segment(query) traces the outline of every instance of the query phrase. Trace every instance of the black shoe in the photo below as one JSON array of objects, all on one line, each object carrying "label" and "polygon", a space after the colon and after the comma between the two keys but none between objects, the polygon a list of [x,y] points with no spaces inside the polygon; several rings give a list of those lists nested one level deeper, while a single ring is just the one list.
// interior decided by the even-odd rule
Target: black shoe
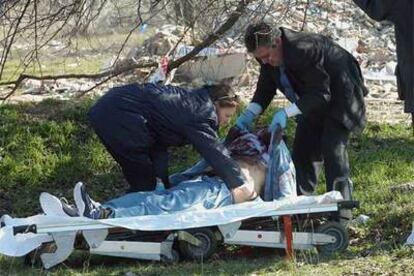
[{"label": "black shoe", "polygon": [[57,216],[67,216],[74,217],[79,216],[78,210],[75,206],[68,204],[67,200],[63,198],[60,199],[48,193],[45,192],[41,193],[41,194],[39,199],[41,207],[43,211],[46,215]]},{"label": "black shoe", "polygon": [[75,185],[74,192],[74,196],[75,202],[81,216],[87,217],[93,219],[104,219],[112,217],[113,212],[110,208],[103,208],[90,198],[89,194],[87,193],[83,183],[80,182]]},{"label": "black shoe", "polygon": [[79,212],[77,207],[75,205],[71,204],[69,204],[66,198],[62,197],[60,199],[62,205],[62,209],[67,215],[71,217],[75,217],[79,216]]},{"label": "black shoe", "polygon": [[333,189],[340,192],[344,200],[347,201],[353,200],[352,194],[353,192],[353,185],[352,181],[348,178],[341,177],[334,180],[333,187]]},{"label": "black shoe", "polygon": [[[348,178],[339,178],[334,180],[333,186],[334,190],[335,190],[340,192],[344,200],[347,201],[353,200],[352,194],[353,192],[353,185],[352,181]],[[353,217],[351,209],[341,209],[340,211],[339,209],[340,222],[342,225],[347,226],[351,221]]]}]

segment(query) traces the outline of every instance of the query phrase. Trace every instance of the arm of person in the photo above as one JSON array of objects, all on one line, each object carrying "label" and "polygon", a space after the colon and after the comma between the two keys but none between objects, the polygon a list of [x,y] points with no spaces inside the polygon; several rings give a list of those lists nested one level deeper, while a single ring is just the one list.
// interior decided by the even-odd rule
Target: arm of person
[{"label": "arm of person", "polygon": [[228,187],[230,189],[242,186],[246,180],[243,176],[240,168],[236,162],[230,157],[230,153],[218,139],[217,134],[207,122],[200,122],[198,123],[194,122],[189,125],[186,125],[183,130],[188,140],[213,169],[218,176],[221,177]]},{"label": "arm of person", "polygon": [[169,181],[173,186],[177,185],[182,182],[190,180],[195,178],[212,170],[212,169],[206,161],[202,157],[196,164],[189,168],[181,172],[173,174],[169,177]]},{"label": "arm of person", "polygon": [[252,128],[254,120],[267,108],[276,93],[277,86],[272,78],[269,73],[270,69],[266,65],[262,65],[259,77],[254,95],[250,103],[239,116],[236,121],[236,125],[238,129],[244,130],[248,130]]},{"label": "arm of person", "polygon": [[330,78],[324,67],[324,54],[321,48],[316,41],[306,40],[307,41],[300,42],[295,45],[289,53],[286,61],[288,67],[300,73],[300,78],[306,91],[304,93],[296,103],[296,106],[291,107],[295,110],[290,111],[297,114],[301,113],[305,116],[315,111],[326,108],[331,99],[330,82]]},{"label": "arm of person", "polygon": [[276,93],[277,85],[273,79],[270,75],[270,71],[269,66],[261,65],[260,73],[253,98],[252,97],[251,103],[257,104],[262,108],[257,111],[260,113],[264,111],[268,107]]},{"label": "arm of person", "polygon": [[254,199],[258,196],[256,192],[250,183],[248,183],[236,188],[234,188],[231,190],[233,198],[233,201],[235,204],[253,200]]},{"label": "arm of person", "polygon": [[377,21],[387,20],[391,20],[392,16],[392,12],[395,5],[397,5],[399,0],[353,0],[356,5],[360,8],[371,18]]}]

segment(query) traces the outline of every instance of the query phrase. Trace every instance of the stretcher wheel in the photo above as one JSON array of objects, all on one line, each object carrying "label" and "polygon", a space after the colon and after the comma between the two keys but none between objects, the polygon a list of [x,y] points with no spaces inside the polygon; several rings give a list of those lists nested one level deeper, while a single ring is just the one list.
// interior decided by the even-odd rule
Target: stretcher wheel
[{"label": "stretcher wheel", "polygon": [[347,247],[349,243],[349,237],[347,232],[344,226],[338,222],[328,222],[321,225],[317,228],[317,232],[329,235],[335,237],[335,242],[317,246],[317,249],[320,255],[325,256],[329,256],[335,253],[335,252],[339,252],[344,251]]},{"label": "stretcher wheel", "polygon": [[37,267],[42,265],[42,262],[40,256],[44,253],[50,253],[55,252],[56,248],[56,244],[53,242],[47,242],[49,243],[44,243],[36,249],[30,252],[26,255],[24,257],[24,264],[33,267]]},{"label": "stretcher wheel", "polygon": [[167,263],[174,263],[179,262],[180,258],[179,253],[174,249],[173,248],[171,252],[172,258],[167,258],[166,256],[162,255],[161,257],[161,261]]},{"label": "stretcher wheel", "polygon": [[180,251],[184,258],[194,260],[205,260],[209,258],[217,249],[219,243],[217,238],[215,234],[212,230],[207,228],[197,229],[187,231],[202,243],[198,246],[193,245],[185,241],[179,241],[178,246]]},{"label": "stretcher wheel", "polygon": [[24,264],[31,267],[36,267],[41,266],[40,254],[37,249],[32,251],[31,252],[24,256]]}]

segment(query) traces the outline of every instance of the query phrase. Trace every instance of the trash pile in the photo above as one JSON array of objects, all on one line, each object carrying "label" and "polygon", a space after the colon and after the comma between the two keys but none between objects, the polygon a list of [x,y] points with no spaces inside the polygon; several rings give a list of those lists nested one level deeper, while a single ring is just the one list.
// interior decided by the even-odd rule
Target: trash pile
[{"label": "trash pile", "polygon": [[188,54],[194,49],[193,36],[184,27],[171,25],[165,25],[156,29],[155,34],[151,37],[144,41],[143,45],[133,49],[127,54],[127,59],[139,63],[149,58],[159,62],[160,66],[149,78],[149,82],[156,82],[161,81],[189,87],[195,87],[206,84],[223,83],[223,82],[232,83],[242,75],[246,67],[246,50],[239,44],[235,47],[230,44],[231,40],[227,39],[217,42],[214,47],[208,47],[201,50],[196,57],[186,62],[166,76],[167,66],[170,61],[175,60]]}]

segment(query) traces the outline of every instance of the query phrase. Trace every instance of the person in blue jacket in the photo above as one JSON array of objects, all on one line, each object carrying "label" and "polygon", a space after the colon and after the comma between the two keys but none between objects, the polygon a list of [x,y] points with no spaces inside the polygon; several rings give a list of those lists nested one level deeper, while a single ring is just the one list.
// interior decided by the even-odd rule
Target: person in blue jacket
[{"label": "person in blue jacket", "polygon": [[156,84],[149,83],[145,84],[134,84],[113,88],[98,100],[88,113],[91,124],[97,135],[105,147],[121,167],[123,174],[130,186],[129,192],[144,191],[151,191],[155,189],[157,176],[168,188],[168,147],[192,144],[201,155],[224,181],[230,189],[244,185],[245,180],[236,162],[232,160],[227,150],[218,139],[217,131],[220,125],[227,124],[236,111],[238,104],[238,98],[230,87],[226,85],[218,85],[206,86],[198,89],[190,90],[175,86],[167,86]]}]

